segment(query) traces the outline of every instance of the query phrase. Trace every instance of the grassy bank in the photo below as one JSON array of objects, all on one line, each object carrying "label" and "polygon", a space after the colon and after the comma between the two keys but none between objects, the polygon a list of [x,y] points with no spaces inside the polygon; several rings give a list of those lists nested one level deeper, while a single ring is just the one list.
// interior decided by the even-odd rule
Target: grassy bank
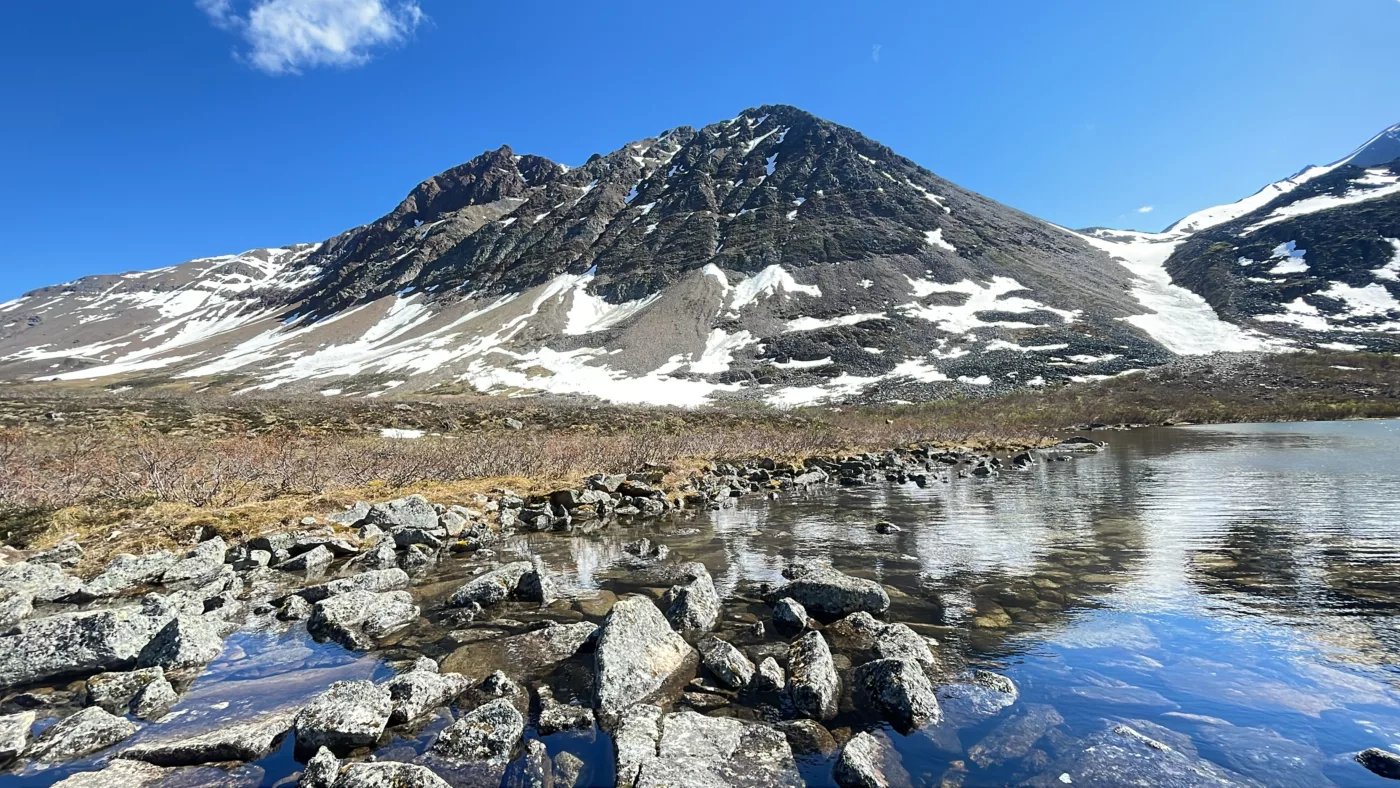
[{"label": "grassy bank", "polygon": [[[459,398],[429,401],[337,401],[293,399],[207,399],[179,396],[73,396],[37,388],[0,400],[0,537],[13,546],[45,546],[74,533],[99,555],[185,541],[200,527],[239,537],[294,522],[309,513],[326,513],[359,499],[379,500],[416,491],[447,504],[500,486],[524,493],[567,486],[594,472],[629,472],[648,464],[664,466],[678,477],[712,460],[769,457],[779,460],[886,449],[918,442],[998,451],[1052,442],[1068,428],[1085,424],[1274,421],[1400,416],[1400,364],[1394,356],[1358,354],[1186,359],[1162,369],[1092,383],[990,398],[960,398],[916,405],[870,405],[780,412],[751,406],[687,410],[593,406],[564,402]],[[380,438],[383,429],[422,431],[425,436],[413,440]]]}]

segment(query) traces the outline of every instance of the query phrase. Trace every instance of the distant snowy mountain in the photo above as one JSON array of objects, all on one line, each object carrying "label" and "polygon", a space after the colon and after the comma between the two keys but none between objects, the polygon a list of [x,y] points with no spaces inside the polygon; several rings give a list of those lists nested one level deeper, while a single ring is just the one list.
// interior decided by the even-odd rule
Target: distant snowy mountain
[{"label": "distant snowy mountain", "polygon": [[[320,243],[196,261],[145,273],[89,277],[0,304],[0,377],[12,380],[94,381],[104,387],[145,385],[246,393],[276,391],[335,397],[373,397],[396,392],[578,395],[623,402],[693,405],[728,399],[759,400],[780,406],[849,400],[915,400],[1100,378],[1166,362],[1176,355],[1307,346],[1291,325],[1233,309],[1181,255],[1209,232],[1260,223],[1267,238],[1310,215],[1383,202],[1390,171],[1340,163],[1244,210],[1229,206],[1161,236],[1100,230],[1074,234],[949,183],[856,132],[787,106],[765,106],[703,128],[675,128],[572,168],[502,148],[427,180],[383,218]],[[1382,134],[1350,158],[1394,141]]]}]

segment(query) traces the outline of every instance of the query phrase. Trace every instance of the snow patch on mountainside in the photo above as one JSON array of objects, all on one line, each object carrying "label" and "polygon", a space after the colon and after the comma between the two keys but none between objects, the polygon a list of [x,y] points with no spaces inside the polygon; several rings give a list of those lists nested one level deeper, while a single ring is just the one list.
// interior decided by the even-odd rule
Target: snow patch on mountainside
[{"label": "snow patch on mountainside", "polygon": [[1246,228],[1242,234],[1248,235],[1268,226],[1300,216],[1400,194],[1400,176],[1394,176],[1383,170],[1368,170],[1364,176],[1350,181],[1353,185],[1341,195],[1323,194],[1301,200],[1275,209],[1264,220]]}]

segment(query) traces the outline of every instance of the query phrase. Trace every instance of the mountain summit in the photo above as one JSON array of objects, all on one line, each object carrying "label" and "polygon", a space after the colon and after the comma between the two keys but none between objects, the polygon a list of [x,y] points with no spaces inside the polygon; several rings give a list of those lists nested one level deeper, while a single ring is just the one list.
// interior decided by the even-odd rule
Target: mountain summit
[{"label": "mountain summit", "polygon": [[253,251],[138,273],[89,277],[0,304],[0,375],[11,379],[100,380],[110,386],[147,383],[236,392],[281,391],[376,397],[391,391],[583,395],[616,401],[692,405],[724,399],[757,399],[781,406],[850,399],[911,400],[1097,378],[1165,362],[1177,354],[1288,347],[1299,340],[1274,337],[1276,324],[1223,322],[1204,298],[1173,283],[1167,261],[1191,232],[1159,237],[1103,231],[1075,234],[960,188],[858,133],[790,106],[763,106],[701,129],[679,126],[570,167],[502,147],[422,182],[386,216],[321,243]]}]

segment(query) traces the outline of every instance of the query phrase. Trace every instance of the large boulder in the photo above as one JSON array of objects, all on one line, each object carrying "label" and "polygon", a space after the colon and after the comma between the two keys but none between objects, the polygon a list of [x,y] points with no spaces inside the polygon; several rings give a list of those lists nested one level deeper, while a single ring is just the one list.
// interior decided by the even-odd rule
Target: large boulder
[{"label": "large boulder", "polygon": [[735,690],[746,689],[753,677],[756,669],[752,661],[737,648],[728,642],[713,635],[701,640],[697,645],[703,665],[723,683]]},{"label": "large boulder", "polygon": [[109,561],[104,571],[83,586],[82,595],[93,598],[102,598],[114,596],[132,588],[157,582],[178,558],[164,550],[143,555],[119,554]]},{"label": "large boulder", "polygon": [[605,618],[601,626],[595,657],[595,697],[596,707],[605,725],[610,725],[617,715],[631,705],[656,699],[673,686],[677,689],[692,677],[698,661],[698,655],[685,639],[671,629],[666,619],[649,599],[637,595],[619,600]]},{"label": "large boulder", "polygon": [[787,691],[794,708],[798,713],[819,721],[828,720],[835,716],[840,695],[840,683],[829,646],[820,632],[812,631],[792,642],[789,647]]},{"label": "large boulder", "polygon": [[18,625],[15,634],[0,638],[0,688],[69,675],[127,669],[134,664],[138,655],[169,620],[169,615],[149,615],[143,607],[129,606],[105,610],[63,614],[27,620]]},{"label": "large boulder", "polygon": [[203,666],[217,658],[224,648],[219,622],[208,617],[179,615],[167,623],[142,650],[137,659],[138,668],[148,668],[158,666],[166,670],[178,670]]},{"label": "large boulder", "polygon": [[690,710],[661,716],[656,724],[650,724],[655,714],[640,715],[636,724],[627,726],[628,742],[618,744],[617,785],[638,788],[661,788],[665,786],[742,786],[746,788],[786,787],[797,788],[805,784],[799,773],[790,747],[784,734],[770,726],[723,717],[707,717]]},{"label": "large boulder", "polygon": [[410,584],[410,578],[406,572],[397,568],[387,568],[364,572],[354,575],[303,588],[295,593],[309,602],[315,603],[328,598],[353,591],[370,591],[378,593],[389,591],[406,589]]},{"label": "large boulder", "polygon": [[672,586],[666,593],[662,601],[666,608],[666,617],[675,629],[691,636],[710,631],[720,619],[721,602],[711,576],[703,564],[692,562],[683,565],[683,570],[689,578],[689,582]]},{"label": "large boulder", "polygon": [[28,749],[26,755],[41,762],[59,762],[73,760],[109,747],[128,738],[138,730],[137,726],[124,718],[113,715],[96,706],[85,708],[45,729]]},{"label": "large boulder", "polygon": [[844,574],[823,561],[794,562],[784,573],[790,582],[770,593],[768,599],[771,603],[786,597],[795,600],[809,613],[827,620],[844,617],[860,610],[877,615],[888,609],[890,602],[887,592],[876,582]]},{"label": "large boulder", "polygon": [[424,766],[413,764],[388,761],[370,763],[353,763],[346,767],[334,784],[334,788],[451,788],[450,784]]},{"label": "large boulder", "polygon": [[862,731],[850,739],[842,750],[833,772],[833,777],[840,788],[897,788],[910,785],[910,777],[903,767],[897,754],[886,738]]},{"label": "large boulder", "polygon": [[503,764],[510,762],[512,752],[523,734],[525,722],[523,716],[508,699],[501,698],[483,705],[465,715],[440,733],[430,752],[443,757],[464,761]]},{"label": "large boulder", "polygon": [[338,751],[373,745],[378,741],[389,721],[393,706],[389,690],[375,685],[369,681],[342,681],[334,684],[298,713],[294,723],[297,749],[314,754],[322,746]]},{"label": "large boulder", "polygon": [[0,767],[20,756],[27,748],[32,727],[36,719],[36,712],[31,710],[8,715],[0,716]]},{"label": "large boulder", "polygon": [[331,640],[353,649],[366,650],[373,648],[375,641],[409,625],[419,616],[420,608],[413,603],[412,595],[406,591],[392,591],[380,593],[358,590],[329,597],[315,604],[307,624],[308,632],[319,640]]},{"label": "large boulder", "polygon": [[221,725],[201,733],[174,738],[148,739],[141,741],[118,754],[119,758],[137,760],[167,767],[185,766],[223,762],[252,762],[264,757],[276,749],[292,726],[296,715],[293,711],[281,711],[231,725]]},{"label": "large boulder", "polygon": [[517,589],[525,577],[536,573],[535,564],[530,561],[519,561],[504,565],[488,572],[460,587],[449,597],[448,605],[454,607],[492,607],[516,595]]},{"label": "large boulder", "polygon": [[80,579],[67,574],[55,565],[43,563],[22,562],[0,567],[0,593],[17,596],[22,596],[42,602],[51,602],[71,597],[81,589],[83,584]]},{"label": "large boulder", "polygon": [[887,720],[900,732],[906,734],[926,724],[938,722],[942,717],[935,693],[922,668],[914,661],[902,659],[880,659],[860,665],[852,672],[853,698],[857,708]]},{"label": "large boulder", "polygon": [[387,530],[398,528],[437,529],[439,516],[434,506],[421,495],[411,495],[405,497],[373,505],[369,510],[365,518],[366,522]]}]

